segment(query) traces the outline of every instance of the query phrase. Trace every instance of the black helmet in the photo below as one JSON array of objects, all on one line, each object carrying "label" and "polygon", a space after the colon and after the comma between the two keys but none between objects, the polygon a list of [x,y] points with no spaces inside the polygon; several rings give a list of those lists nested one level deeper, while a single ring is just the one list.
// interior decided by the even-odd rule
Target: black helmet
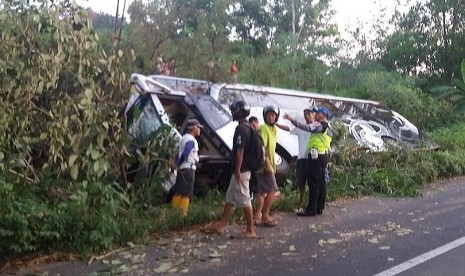
[{"label": "black helmet", "polygon": [[232,115],[233,116],[233,120],[244,119],[249,116],[250,112],[250,106],[243,100],[236,100],[236,101],[232,103],[229,107]]},{"label": "black helmet", "polygon": [[263,118],[265,121],[266,123],[266,113],[270,112],[274,112],[276,115],[276,119],[274,123],[276,123],[278,120],[280,113],[280,111],[278,107],[274,106],[265,106],[263,109]]}]

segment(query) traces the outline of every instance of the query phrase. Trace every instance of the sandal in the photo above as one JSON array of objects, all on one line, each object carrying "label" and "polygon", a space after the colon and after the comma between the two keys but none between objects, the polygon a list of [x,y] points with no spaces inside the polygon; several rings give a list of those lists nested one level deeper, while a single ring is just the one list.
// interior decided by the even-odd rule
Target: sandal
[{"label": "sandal", "polygon": [[269,220],[271,221],[262,221],[262,225],[266,227],[274,227],[278,224],[277,221],[273,220]]}]

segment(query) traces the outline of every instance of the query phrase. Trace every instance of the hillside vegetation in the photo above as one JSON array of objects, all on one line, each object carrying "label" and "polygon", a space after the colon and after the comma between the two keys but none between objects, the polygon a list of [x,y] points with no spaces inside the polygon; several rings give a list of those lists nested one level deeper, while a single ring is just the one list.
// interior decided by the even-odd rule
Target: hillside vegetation
[{"label": "hillside vegetation", "polygon": [[[22,256],[59,251],[86,255],[107,251],[131,241],[138,241],[148,238],[150,234],[164,232],[210,221],[219,217],[224,197],[218,190],[212,190],[203,198],[195,198],[189,216],[185,218],[165,204],[160,184],[169,170],[174,144],[166,131],[143,146],[144,151],[135,152],[125,134],[125,125],[122,110],[129,95],[128,76],[133,72],[152,73],[155,69],[155,57],[162,52],[167,59],[175,57],[179,76],[205,78],[206,63],[215,58],[223,60],[221,78],[226,81],[229,59],[236,58],[240,66],[239,81],[243,82],[299,89],[381,101],[410,120],[440,145],[438,151],[393,148],[386,152],[373,154],[348,147],[332,156],[329,195],[331,199],[343,196],[379,195],[388,196],[419,196],[423,185],[439,179],[463,175],[465,171],[465,125],[462,111],[465,87],[461,77],[465,70],[464,55],[465,39],[463,22],[454,26],[454,34],[442,49],[435,39],[436,32],[431,32],[428,42],[437,59],[425,61],[423,49],[409,48],[391,48],[393,41],[402,39],[402,29],[415,31],[415,39],[421,36],[421,28],[407,28],[415,14],[432,20],[423,9],[413,9],[395,22],[401,27],[396,34],[378,38],[379,52],[361,51],[355,60],[338,57],[337,27],[327,23],[329,1],[320,1],[317,7],[302,1],[294,1],[298,8],[294,10],[305,20],[293,23],[289,16],[287,3],[277,3],[272,15],[253,1],[235,1],[240,8],[229,15],[224,12],[229,1],[216,0],[207,5],[202,1],[178,1],[162,6],[156,0],[146,4],[136,0],[129,6],[130,22],[123,26],[120,38],[104,22],[115,18],[107,15],[99,15],[70,4],[42,0],[32,4],[25,0],[6,0],[0,6],[0,147],[0,261],[5,262]],[[276,206],[281,210],[291,211],[296,197],[291,177],[280,182],[286,198]],[[127,173],[138,173],[129,166],[139,161],[145,170],[156,161],[157,168],[149,178],[137,183],[128,180]],[[225,26],[234,26],[239,38],[232,41],[227,37],[232,31]],[[414,73],[423,63],[428,61],[428,70]],[[334,62],[330,66],[321,60],[324,55]],[[256,34],[251,34],[246,22],[258,30]],[[463,6],[455,15],[462,18],[465,10]],[[437,8],[432,0],[424,8]],[[412,64],[415,59],[422,64]]]}]

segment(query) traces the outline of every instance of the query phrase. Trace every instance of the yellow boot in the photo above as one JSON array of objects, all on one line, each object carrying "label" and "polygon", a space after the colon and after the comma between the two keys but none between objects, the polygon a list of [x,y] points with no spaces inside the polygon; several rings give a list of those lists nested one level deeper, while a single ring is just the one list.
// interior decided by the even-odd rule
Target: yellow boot
[{"label": "yellow boot", "polygon": [[189,207],[190,199],[189,197],[181,197],[179,203],[178,207],[181,208],[182,211],[184,216],[186,216],[188,212]]},{"label": "yellow boot", "polygon": [[174,195],[171,202],[173,208],[178,208],[180,207],[180,203],[181,197],[180,195]]}]

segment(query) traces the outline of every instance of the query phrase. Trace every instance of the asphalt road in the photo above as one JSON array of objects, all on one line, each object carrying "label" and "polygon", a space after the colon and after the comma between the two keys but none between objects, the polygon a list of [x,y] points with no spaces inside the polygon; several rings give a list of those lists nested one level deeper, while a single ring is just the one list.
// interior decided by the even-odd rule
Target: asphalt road
[{"label": "asphalt road", "polygon": [[235,224],[228,227],[226,235],[219,237],[211,233],[205,228],[177,234],[172,237],[155,241],[142,246],[134,246],[111,255],[93,260],[89,266],[86,262],[76,262],[54,263],[9,272],[16,274],[45,273],[49,275],[75,275],[115,273],[126,275],[180,274],[197,275],[354,275],[360,276],[367,275],[387,276],[392,275],[465,275],[465,177],[438,184],[425,190],[422,197],[414,198],[364,198],[338,201],[328,206],[323,215],[315,217],[298,217],[291,213],[276,214],[279,224],[276,228],[257,227],[258,239],[248,240],[230,238],[235,234],[240,233],[244,226]]}]

